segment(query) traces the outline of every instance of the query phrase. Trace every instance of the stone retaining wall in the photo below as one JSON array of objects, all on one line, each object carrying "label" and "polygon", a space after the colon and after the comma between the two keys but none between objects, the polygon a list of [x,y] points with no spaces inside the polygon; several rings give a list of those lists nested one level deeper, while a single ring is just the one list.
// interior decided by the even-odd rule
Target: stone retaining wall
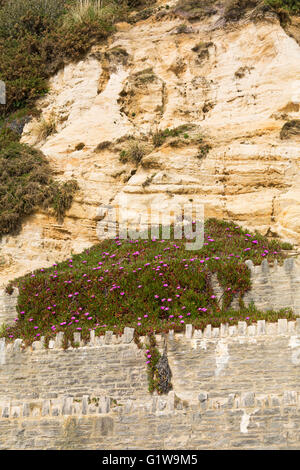
[{"label": "stone retaining wall", "polygon": [[[49,349],[45,349],[42,341],[34,342],[31,348],[24,348],[21,339],[8,344],[0,338],[0,449],[132,449],[136,448],[153,449],[239,449],[300,449],[300,318],[295,321],[280,320],[276,323],[267,323],[262,320],[248,327],[244,321],[235,326],[222,325],[217,329],[208,325],[204,331],[193,329],[192,325],[186,325],[185,334],[175,334],[171,331],[167,336],[167,355],[172,374],[172,391],[163,396],[149,395],[144,350],[137,348],[133,341],[133,329],[126,328],[122,337],[117,337],[110,332],[98,339],[91,331],[90,343],[83,345],[77,332],[75,340],[81,345],[77,348],[62,349],[62,334],[58,334],[55,341],[50,342]],[[163,351],[164,338],[157,334],[158,348]]]}]

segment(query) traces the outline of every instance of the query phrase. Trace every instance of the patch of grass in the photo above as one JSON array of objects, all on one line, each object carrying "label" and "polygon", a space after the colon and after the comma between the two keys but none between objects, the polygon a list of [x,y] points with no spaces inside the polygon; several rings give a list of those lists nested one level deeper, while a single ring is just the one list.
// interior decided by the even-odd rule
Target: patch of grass
[{"label": "patch of grass", "polygon": [[176,33],[179,34],[185,34],[190,32],[189,26],[184,23],[180,24],[176,29]]},{"label": "patch of grass", "polygon": [[7,332],[8,326],[6,323],[4,323],[0,325],[0,338],[5,336],[6,332]]},{"label": "patch of grass", "polygon": [[157,368],[157,365],[161,356],[157,348],[156,339],[154,334],[151,331],[148,335],[148,348],[145,353],[146,359],[148,379],[148,389],[151,394],[156,390],[160,395],[159,380],[159,376]]},{"label": "patch of grass", "polygon": [[285,123],[282,128],[280,133],[280,137],[282,140],[290,138],[293,136],[297,135],[300,136],[300,120],[294,119],[296,120],[292,120]]},{"label": "patch of grass", "polygon": [[265,0],[265,3],[273,8],[278,11],[283,10],[285,10],[290,13],[296,15],[300,13],[300,0]]},{"label": "patch of grass", "polygon": [[290,243],[286,242],[282,242],[281,246],[282,250],[291,250],[293,249],[293,245]]},{"label": "patch of grass", "polygon": [[[179,240],[169,239],[107,240],[48,269],[40,269],[14,282],[20,293],[17,306],[18,320],[4,335],[10,340],[19,337],[29,344],[40,337],[53,338],[61,330],[71,341],[74,332],[80,331],[84,340],[89,338],[90,330],[94,329],[97,336],[112,329],[117,335],[122,333],[125,326],[134,327],[139,336],[171,330],[182,331],[187,323],[191,323],[197,328],[204,328],[208,323],[218,327],[221,323],[235,324],[241,320],[251,323],[263,318],[274,321],[279,318],[295,318],[289,310],[265,313],[243,305],[242,297],[251,287],[250,272],[244,261],[250,259],[257,265],[264,259],[281,263],[286,256],[280,241],[266,238],[258,233],[247,232],[233,223],[211,219],[205,221],[205,243],[199,251],[186,251],[186,239]],[[218,302],[213,291],[211,278],[214,273],[224,290],[223,299]],[[240,299],[240,310],[234,311],[228,306],[235,295]]]},{"label": "patch of grass", "polygon": [[152,68],[148,68],[134,74],[134,84],[137,86],[142,85],[146,83],[150,83],[154,81],[156,79],[156,75],[154,73]]},{"label": "patch of grass", "polygon": [[44,140],[48,137],[53,134],[57,132],[56,125],[56,117],[53,113],[48,116],[36,122],[36,124],[32,130],[32,132],[36,137],[39,142]]},{"label": "patch of grass", "polygon": [[167,139],[181,136],[185,137],[183,138],[188,140],[189,136],[186,132],[192,129],[193,129],[193,125],[186,124],[170,129],[168,128],[164,130],[156,130],[152,135],[152,142],[154,146],[155,147],[159,147],[164,144]]},{"label": "patch of grass", "polygon": [[241,19],[248,11],[256,7],[260,2],[260,0],[230,0],[226,2],[225,7],[224,16],[226,21],[237,21]]},{"label": "patch of grass", "polygon": [[204,144],[199,146],[199,151],[196,156],[197,156],[198,159],[201,159],[207,156],[212,147],[208,144]]},{"label": "patch of grass", "polygon": [[74,181],[61,184],[53,181],[50,167],[48,162],[42,153],[24,144],[19,143],[16,138],[14,140],[10,132],[11,139],[10,143],[5,142],[5,146],[2,149],[0,144],[0,237],[9,234],[16,234],[20,230],[24,218],[34,213],[37,208],[43,208],[52,207],[57,218],[61,220],[66,210],[69,209],[72,202],[74,193],[77,188],[77,184]]},{"label": "patch of grass", "polygon": [[53,208],[55,216],[59,222],[62,222],[65,214],[71,207],[73,200],[74,195],[79,188],[78,184],[75,180],[71,180],[63,183],[52,182],[52,193],[50,201],[47,202],[46,207],[48,205]]},{"label": "patch of grass", "polygon": [[9,146],[10,144],[18,141],[19,137],[17,133],[6,126],[3,126],[0,131],[0,151]]},{"label": "patch of grass", "polygon": [[120,153],[120,162],[123,163],[131,162],[137,164],[139,164],[144,156],[145,156],[147,152],[145,146],[140,142],[136,140],[132,141],[134,142],[130,142],[126,150],[122,150]]},{"label": "patch of grass", "polygon": [[195,133],[196,127],[190,124],[185,124],[172,129],[158,130],[152,134],[152,142],[155,149],[161,146],[166,142],[172,147],[178,147],[189,144],[193,143],[198,145],[198,149],[197,158],[202,158],[206,156],[212,148],[210,144],[207,143],[202,135]]},{"label": "patch of grass", "polygon": [[120,8],[122,8],[122,2],[102,0],[80,0],[74,3],[69,10],[68,14],[64,16],[63,26],[68,30],[69,28],[78,27],[85,24],[99,23],[99,27],[105,27],[103,28],[111,27],[115,19],[120,13]]}]

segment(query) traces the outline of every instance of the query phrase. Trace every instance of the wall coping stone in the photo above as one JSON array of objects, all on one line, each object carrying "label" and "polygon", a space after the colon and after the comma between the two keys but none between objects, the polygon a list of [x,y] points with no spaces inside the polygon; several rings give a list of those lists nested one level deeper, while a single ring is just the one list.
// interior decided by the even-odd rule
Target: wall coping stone
[{"label": "wall coping stone", "polygon": [[[300,317],[293,321],[289,321],[286,319],[280,319],[276,322],[267,322],[264,320],[258,320],[256,324],[248,325],[245,321],[241,321],[236,325],[221,324],[219,328],[213,328],[210,324],[206,326],[204,330],[194,329],[193,324],[186,324],[185,333],[178,333],[174,334],[174,330],[170,330],[166,336],[171,343],[179,340],[190,341],[202,339],[213,341],[219,341],[227,337],[247,338],[260,337],[293,336],[300,335]],[[71,344],[64,351],[116,346],[125,348],[130,347],[137,347],[133,341],[135,328],[129,328],[125,327],[123,335],[119,336],[114,335],[112,331],[106,331],[105,336],[95,337],[95,331],[90,331],[90,341],[86,344],[83,343],[80,332],[74,332],[74,339],[79,347],[72,347]],[[6,341],[6,338],[0,338],[0,366],[2,356],[7,352],[19,353],[25,351],[37,352],[46,351],[44,340],[44,336],[38,341],[33,342],[31,346],[25,348],[23,340],[18,338],[11,342]],[[49,350],[58,350],[63,349],[64,332],[59,332],[54,340],[49,340]],[[156,337],[158,343],[163,342],[163,336],[158,334]],[[141,335],[140,339],[141,343],[146,344],[147,338]]]}]

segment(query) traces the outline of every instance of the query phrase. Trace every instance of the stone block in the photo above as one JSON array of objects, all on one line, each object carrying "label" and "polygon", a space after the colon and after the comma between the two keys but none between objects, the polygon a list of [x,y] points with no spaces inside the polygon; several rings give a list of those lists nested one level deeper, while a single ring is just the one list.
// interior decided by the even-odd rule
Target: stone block
[{"label": "stone block", "polygon": [[278,319],[278,334],[287,334],[288,328],[288,324],[287,319]]},{"label": "stone block", "polygon": [[124,330],[123,339],[123,343],[128,344],[132,342],[134,337],[134,333],[135,329],[133,328],[125,327]]}]

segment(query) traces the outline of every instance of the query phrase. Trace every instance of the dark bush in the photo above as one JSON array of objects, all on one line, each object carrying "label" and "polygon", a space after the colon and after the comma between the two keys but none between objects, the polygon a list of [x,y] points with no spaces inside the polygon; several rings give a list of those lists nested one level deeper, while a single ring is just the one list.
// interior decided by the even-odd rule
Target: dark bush
[{"label": "dark bush", "polygon": [[266,0],[266,3],[273,7],[274,8],[279,11],[281,9],[285,10],[291,13],[292,14],[299,14],[300,12],[300,0]]},{"label": "dark bush", "polygon": [[66,212],[71,206],[74,194],[78,187],[77,182],[71,181],[61,184],[53,181],[51,169],[48,162],[43,154],[39,151],[19,142],[11,136],[11,142],[0,150],[0,237],[6,234],[13,234],[19,231],[25,217],[32,214],[38,207],[52,207],[57,218],[61,220]]}]

